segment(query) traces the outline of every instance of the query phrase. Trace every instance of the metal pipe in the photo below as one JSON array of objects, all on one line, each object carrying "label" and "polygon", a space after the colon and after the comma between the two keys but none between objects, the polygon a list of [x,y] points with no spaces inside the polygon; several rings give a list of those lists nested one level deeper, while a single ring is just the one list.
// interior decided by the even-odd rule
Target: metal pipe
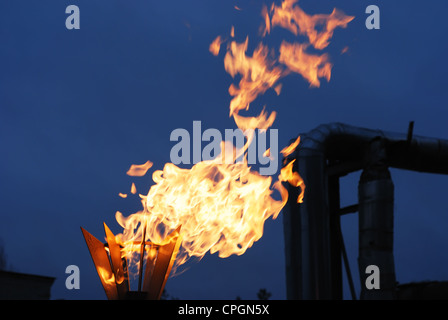
[{"label": "metal pipe", "polygon": [[[388,169],[384,167],[365,169],[361,176],[358,189],[359,195],[359,252],[358,261],[361,284],[361,294],[360,299],[367,300],[391,300],[396,299],[396,282],[393,251],[393,233],[394,187]],[[366,280],[369,274],[366,274],[367,267],[371,265],[377,266],[380,272],[378,288],[367,288]]]},{"label": "metal pipe", "polygon": [[[385,147],[387,143],[381,138],[374,140],[367,146],[365,160],[366,164],[360,178],[358,189],[359,213],[359,254],[358,258],[359,272],[361,280],[361,299],[372,300],[386,300],[396,299],[396,282],[393,251],[394,201],[394,187],[389,170],[386,165],[387,156]],[[381,274],[379,278],[379,287],[367,290],[367,278],[366,269],[372,265],[378,267]],[[410,138],[409,131],[408,130],[407,140],[409,144]]]},{"label": "metal pipe", "polygon": [[[285,161],[296,159],[294,164],[307,186],[304,201],[301,205],[294,204],[292,199],[285,208],[284,217],[287,293],[287,299],[333,299],[332,289],[331,254],[329,239],[330,231],[330,218],[328,182],[329,177],[334,176],[339,177],[364,168],[368,162],[365,150],[370,147],[370,142],[377,138],[381,138],[384,143],[385,161],[385,166],[424,172],[448,174],[448,141],[411,135],[409,142],[407,134],[394,133],[356,127],[339,123],[334,123],[320,126],[306,134],[301,135],[301,142],[297,149]],[[294,192],[294,188],[289,186],[289,193]],[[328,166],[327,161],[333,163]]]},{"label": "metal pipe", "polygon": [[355,289],[352,275],[346,251],[343,237],[341,229],[339,229],[340,235],[341,249],[344,263],[346,271],[346,274],[349,285],[352,300],[357,300],[356,293]]},{"label": "metal pipe", "polygon": [[[331,275],[329,237],[329,212],[327,179],[325,173],[325,160],[323,154],[313,154],[304,148],[294,164],[303,179],[307,189],[303,203],[297,204],[295,200],[288,202],[283,217],[285,234],[287,299],[331,299],[331,288],[327,287],[331,284]],[[289,188],[290,199],[297,199],[293,195],[296,188]]]},{"label": "metal pipe", "polygon": [[333,159],[341,163],[333,168],[329,167],[329,171],[336,169],[339,165],[341,172],[336,172],[339,176],[361,169],[366,162],[365,155],[365,151],[371,141],[376,138],[381,138],[385,142],[386,162],[386,166],[397,168],[430,173],[448,174],[448,168],[447,164],[448,156],[448,140],[418,136],[411,136],[411,141],[408,141],[408,134],[406,134],[361,128],[339,123],[331,123],[333,124],[322,125],[306,134],[301,136],[301,142],[295,153],[296,156],[323,156],[325,160]]},{"label": "metal pipe", "polygon": [[331,291],[332,289],[331,299],[342,300],[343,298],[342,264],[341,255],[342,251],[341,238],[342,233],[341,232],[340,209],[340,190],[339,177],[335,176],[331,176],[328,180],[329,196],[328,194],[329,210],[329,233],[330,248],[329,246],[331,263]]}]

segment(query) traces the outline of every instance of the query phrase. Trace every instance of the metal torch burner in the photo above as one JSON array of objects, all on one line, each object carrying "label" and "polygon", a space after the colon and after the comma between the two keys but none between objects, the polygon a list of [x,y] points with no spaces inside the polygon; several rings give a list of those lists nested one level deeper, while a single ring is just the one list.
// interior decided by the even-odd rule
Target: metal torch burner
[{"label": "metal torch burner", "polygon": [[[114,235],[104,222],[104,227],[107,241],[106,245],[81,227],[82,232],[94,264],[101,281],[102,285],[109,300],[124,300],[128,299],[137,300],[159,300],[161,296],[179,249],[182,240],[179,233],[180,226],[169,235],[163,245],[159,245],[145,240],[145,236],[146,232],[143,232],[142,241],[134,244],[140,246],[140,253],[138,285],[138,291],[131,291],[130,286],[128,268],[128,262],[123,252],[124,248],[117,243]],[[144,269],[144,261],[146,251],[146,266]]]}]

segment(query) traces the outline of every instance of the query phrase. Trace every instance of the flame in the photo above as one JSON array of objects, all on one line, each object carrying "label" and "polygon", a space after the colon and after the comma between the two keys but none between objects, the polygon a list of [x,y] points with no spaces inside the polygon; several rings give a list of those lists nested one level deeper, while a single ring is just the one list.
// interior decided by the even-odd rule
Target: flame
[{"label": "flame", "polygon": [[264,157],[270,157],[271,156],[270,152],[270,148],[268,148],[263,154]]},{"label": "flame", "polygon": [[223,39],[222,41],[221,36],[217,36],[214,41],[210,44],[209,49],[209,50],[213,55],[217,56],[219,54],[221,43],[222,45]]},{"label": "flame", "polygon": [[[147,195],[140,195],[143,209],[126,217],[118,211],[115,218],[123,228],[123,233],[116,236],[118,241],[123,247],[123,253],[131,264],[142,243],[148,240],[155,245],[163,245],[168,241],[170,233],[181,225],[182,244],[173,267],[173,271],[192,257],[202,258],[207,252],[216,253],[223,258],[233,255],[241,255],[262,237],[264,223],[268,218],[276,219],[288,199],[288,192],[283,183],[288,183],[302,190],[296,201],[301,204],[304,198],[305,184],[299,173],[293,170],[294,160],[284,165],[275,181],[272,176],[263,176],[247,165],[246,152],[253,138],[253,134],[248,134],[246,143],[242,149],[236,149],[230,141],[221,143],[221,152],[214,159],[200,162],[187,169],[181,168],[171,163],[166,163],[162,170],[153,171],[152,178],[154,182]],[[290,43],[283,41],[278,50],[278,58],[275,50],[260,42],[248,55],[249,36],[242,42],[234,41],[235,31],[232,25],[229,40],[218,35],[209,46],[209,51],[217,57],[223,43],[227,42],[223,68],[234,78],[238,78],[240,82],[231,84],[228,89],[230,95],[229,116],[233,118],[238,128],[244,131],[257,129],[266,130],[272,126],[276,116],[276,111],[268,112],[264,109],[256,116],[243,115],[260,95],[272,88],[279,95],[283,86],[278,81],[292,72],[302,75],[312,87],[319,87],[321,78],[330,81],[332,65],[327,54],[313,54],[306,52],[310,45],[319,50],[327,47],[336,27],[345,27],[353,18],[336,9],[329,15],[309,15],[296,5],[296,0],[284,0],[280,6],[263,7],[262,14],[265,26],[263,36],[270,33],[275,25],[286,28],[295,34],[306,35],[310,43]],[[127,175],[143,176],[152,165],[149,160],[145,165],[132,166]],[[300,145],[299,136],[295,141],[281,151],[285,158]],[[275,157],[268,149],[263,156]],[[235,162],[242,155],[243,162]]]},{"label": "flame", "polygon": [[282,87],[282,84],[278,84],[278,85],[274,87],[274,91],[278,94],[276,95],[280,95]]},{"label": "flame", "polygon": [[153,164],[151,161],[147,161],[147,162],[141,165],[137,165],[135,164],[131,165],[130,169],[126,172],[127,175],[132,176],[136,176],[140,177],[145,175],[147,171],[151,168]]},{"label": "flame", "polygon": [[266,111],[265,113],[264,108],[259,115],[255,117],[246,117],[235,114],[233,115],[235,122],[239,129],[245,131],[249,129],[260,129],[265,130],[271,127],[276,117],[276,113],[274,110],[268,117]]},{"label": "flame", "polygon": [[101,279],[103,280],[105,284],[110,285],[115,285],[115,276],[113,272],[110,272],[106,270],[102,267],[101,266],[97,266],[97,270]]},{"label": "flame", "polygon": [[131,188],[131,192],[132,194],[136,194],[137,190],[135,185],[136,184],[132,183]]},{"label": "flame", "polygon": [[320,86],[319,78],[325,77],[330,82],[332,64],[327,60],[329,59],[327,54],[315,55],[305,53],[306,46],[308,45],[295,43],[291,44],[283,41],[280,47],[280,54],[279,61],[285,64],[291,71],[301,74],[310,84],[310,86],[316,87]]},{"label": "flame", "polygon": [[274,66],[272,61],[269,61],[267,57],[268,53],[268,47],[260,43],[254,51],[252,57],[246,55],[248,44],[248,36],[244,43],[239,43],[232,41],[226,54],[224,60],[225,70],[234,78],[238,73],[241,77],[238,87],[233,84],[229,87],[229,94],[234,97],[230,103],[230,116],[236,116],[240,110],[248,110],[250,105],[260,94],[264,94],[267,90],[273,86],[282,75],[282,70],[279,66]]},{"label": "flame", "polygon": [[[355,18],[352,16],[347,16],[341,11],[335,8],[331,14],[323,14],[309,15],[306,13],[296,4],[297,0],[284,0],[280,6],[273,5],[271,9],[272,17],[270,21],[271,23],[270,27],[279,26],[289,30],[296,35],[305,35],[316,50],[317,49],[321,50],[329,45],[329,41],[333,35],[335,29],[339,27],[346,28],[348,23]],[[319,26],[322,31],[317,31]],[[267,26],[265,30],[269,30]]]},{"label": "flame", "polygon": [[263,37],[265,35],[270,33],[271,25],[269,14],[266,6],[264,5],[263,4],[261,15],[263,17],[265,25],[264,29],[265,30],[261,32]]},{"label": "flame", "polygon": [[[227,257],[233,254],[240,255],[262,236],[264,221],[270,217],[277,217],[286,200],[279,201],[272,198],[271,177],[262,176],[245,164],[220,164],[216,160],[199,162],[190,169],[182,169],[170,163],[166,164],[163,170],[154,171],[153,179],[156,184],[151,187],[148,194],[144,199],[144,209],[138,216],[134,214],[127,218],[117,215],[117,221],[127,230],[138,224],[143,216],[147,224],[147,236],[153,243],[162,243],[168,234],[178,226],[182,225],[184,259],[191,256],[202,257],[207,252],[213,253],[218,252],[220,257]],[[182,253],[178,258],[182,260]]]},{"label": "flame", "polygon": [[[298,203],[303,203],[304,194],[305,190],[305,185],[303,180],[299,174],[298,172],[293,171],[293,165],[295,161],[295,159],[294,159],[281,169],[281,173],[279,176],[279,181],[289,182],[292,186],[301,188],[301,192],[298,197],[297,202]],[[279,184],[276,187],[279,189],[284,189],[284,187]]]},{"label": "flame", "polygon": [[288,146],[281,150],[280,153],[282,153],[284,157],[290,156],[289,155],[293,152],[294,152],[298,145],[299,145],[300,141],[300,136],[298,136],[298,138],[292,143]]},{"label": "flame", "polygon": [[127,198],[127,194],[121,193],[117,194],[122,198]]}]

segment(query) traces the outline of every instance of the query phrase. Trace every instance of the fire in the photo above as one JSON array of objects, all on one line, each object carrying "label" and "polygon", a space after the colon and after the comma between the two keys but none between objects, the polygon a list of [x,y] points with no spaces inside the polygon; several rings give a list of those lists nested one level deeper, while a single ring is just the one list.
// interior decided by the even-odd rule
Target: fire
[{"label": "fire", "polygon": [[[224,60],[225,70],[234,78],[238,73],[241,77],[238,87],[232,84],[229,88],[229,94],[234,97],[230,103],[230,116],[237,115],[240,110],[249,110],[249,105],[261,94],[265,93],[270,88],[272,88],[282,75],[282,70],[279,66],[274,66],[272,61],[268,60],[268,48],[261,43],[257,47],[254,51],[252,57],[246,55],[248,44],[248,36],[243,44],[232,41],[226,54]],[[261,128],[266,130],[266,127]]]},{"label": "fire", "polygon": [[217,36],[214,41],[210,44],[209,49],[209,50],[213,55],[217,56],[219,54],[221,43],[223,42],[221,38],[221,36]]},{"label": "fire", "polygon": [[300,136],[298,136],[298,138],[292,143],[291,144],[280,151],[283,155],[285,158],[294,152],[298,145],[299,145],[300,141]]},{"label": "fire", "polygon": [[219,157],[213,160],[200,162],[189,169],[182,169],[170,163],[166,164],[163,170],[158,170],[153,173],[153,179],[156,184],[151,187],[147,196],[143,197],[144,210],[126,218],[117,212],[116,219],[124,229],[124,233],[120,236],[123,244],[131,244],[142,237],[142,224],[147,224],[146,235],[151,242],[159,244],[163,243],[169,233],[173,231],[177,226],[182,225],[182,250],[179,254],[175,264],[180,265],[190,257],[202,258],[209,250],[212,254],[217,252],[220,257],[227,257],[233,254],[241,255],[256,241],[262,237],[264,221],[270,217],[276,219],[286,200],[275,200],[272,196],[272,178],[263,176],[252,170],[244,163],[222,164]]},{"label": "fire", "polygon": [[[304,194],[305,190],[305,185],[303,180],[299,174],[298,172],[293,171],[293,165],[295,161],[295,159],[294,159],[281,169],[281,173],[279,177],[279,181],[288,182],[293,186],[295,187],[299,187],[301,188],[301,192],[298,197],[297,199],[297,203],[303,203]],[[276,185],[276,187],[280,189],[285,188],[280,184]]]},{"label": "fire", "polygon": [[156,243],[163,242],[166,236],[178,225],[182,225],[183,247],[188,256],[202,257],[207,252],[218,252],[220,257],[227,257],[233,254],[241,254],[257,240],[262,236],[263,223],[270,216],[276,217],[282,207],[280,202],[275,200],[271,196],[271,179],[261,176],[244,164],[217,164],[213,161],[204,161],[195,165],[191,170],[181,169],[170,163],[166,164],[163,171],[155,171],[153,177],[156,184],[152,186],[144,201],[144,212],[146,216],[148,226],[147,233],[150,240]]},{"label": "fire", "polygon": [[153,164],[151,161],[147,161],[147,162],[141,165],[137,165],[135,164],[131,165],[130,169],[125,173],[130,176],[135,176],[140,177],[145,175],[147,171],[151,168]]},{"label": "fire", "polygon": [[[329,45],[329,41],[333,35],[335,29],[339,27],[346,28],[347,24],[355,18],[352,16],[347,16],[341,11],[335,8],[331,14],[323,14],[309,15],[306,13],[296,4],[298,0],[284,0],[280,6],[276,6],[273,4],[271,8],[272,17],[270,20],[270,26],[268,26],[269,19],[266,17],[266,31],[268,34],[271,27],[280,26],[290,31],[296,35],[305,35],[308,39],[311,45],[316,49],[322,50]],[[319,26],[322,31],[317,31]]]},{"label": "fire", "polygon": [[[105,282],[106,285],[115,285],[115,276],[113,272],[109,272],[100,266],[98,266],[97,269],[101,279]],[[122,279],[121,281],[123,281]]]},{"label": "fire", "polygon": [[319,78],[325,78],[330,82],[332,65],[328,60],[328,54],[318,55],[307,54],[305,51],[307,46],[303,44],[290,44],[286,42],[282,42],[280,49],[280,54],[279,61],[284,64],[292,71],[300,74],[314,87],[319,87],[320,83]]},{"label": "fire", "polygon": [[131,192],[132,194],[136,194],[137,190],[135,184],[136,183],[132,183],[131,188]]},{"label": "fire", "polygon": [[[171,163],[166,163],[162,170],[153,171],[152,178],[154,182],[147,195],[140,195],[143,207],[141,211],[126,217],[117,211],[116,220],[123,228],[123,233],[117,236],[117,241],[124,247],[123,252],[131,262],[142,242],[149,241],[156,245],[164,244],[174,230],[181,226],[182,245],[173,266],[174,270],[192,257],[202,258],[207,252],[216,253],[223,258],[233,255],[241,255],[262,237],[264,223],[269,218],[276,218],[288,200],[288,193],[283,183],[287,182],[302,189],[296,202],[303,203],[305,184],[298,172],[293,171],[294,160],[285,165],[274,182],[272,176],[263,176],[248,166],[246,158],[240,164],[234,161],[245,153],[252,140],[250,134],[243,149],[238,150],[228,141],[221,145],[221,154],[214,159],[200,162],[187,169],[180,168]],[[313,87],[319,87],[321,78],[330,81],[332,65],[327,54],[313,54],[306,52],[310,45],[319,50],[327,47],[336,27],[345,27],[353,18],[336,9],[329,15],[309,15],[296,5],[296,0],[284,0],[280,6],[272,5],[270,9],[264,8],[262,14],[265,25],[263,36],[271,33],[273,27],[280,26],[289,30],[295,34],[306,35],[310,43],[281,43],[278,58],[275,51],[260,42],[252,53],[248,54],[249,37],[240,43],[235,40],[235,31],[232,25],[229,41],[219,36],[210,43],[209,50],[215,56],[219,55],[222,45],[227,42],[224,64],[225,70],[234,78],[239,77],[238,84],[231,84],[228,90],[231,97],[229,113],[240,130],[257,129],[266,130],[272,126],[276,116],[276,111],[269,113],[263,109],[258,116],[243,115],[260,95],[272,88],[279,95],[282,87],[279,80],[292,72],[300,74]],[[153,164],[149,161],[143,165],[132,165],[127,174],[133,176],[143,176]],[[300,144],[300,137],[280,152],[286,157],[292,153]],[[267,151],[266,156],[276,156]]]}]

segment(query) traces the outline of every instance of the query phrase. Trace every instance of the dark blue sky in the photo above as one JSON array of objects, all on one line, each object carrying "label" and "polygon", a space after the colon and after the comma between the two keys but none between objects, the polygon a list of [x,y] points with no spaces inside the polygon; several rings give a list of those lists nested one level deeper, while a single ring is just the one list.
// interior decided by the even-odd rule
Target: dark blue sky
[{"label": "dark blue sky", "polygon": [[[131,183],[135,181],[138,191],[145,194],[151,185],[151,175],[133,179],[125,174],[131,164],[153,161],[155,169],[161,169],[168,160],[173,142],[169,141],[171,131],[177,128],[192,130],[193,120],[202,120],[202,128],[235,128],[233,120],[228,118],[229,95],[227,90],[233,79],[224,71],[222,51],[218,58],[210,54],[207,47],[217,35],[228,34],[231,26],[235,26],[236,40],[242,41],[249,35],[249,53],[258,42],[261,2],[257,1],[103,1],[8,0],[0,2],[0,235],[10,264],[15,271],[56,277],[51,298],[78,299],[105,299],[104,294],[79,228],[83,226],[99,239],[103,237],[102,221],[106,222],[116,234],[121,231],[113,214],[118,210],[126,215],[141,209],[137,196],[120,199],[117,193],[129,191]],[[255,115],[264,106],[279,113],[273,127],[279,129],[279,146],[286,146],[290,139],[323,123],[341,122],[358,126],[406,133],[409,120],[415,120],[415,134],[448,139],[448,62],[446,14],[448,3],[440,1],[347,1],[301,0],[300,5],[307,13],[330,13],[334,6],[357,18],[344,29],[337,29],[327,51],[334,65],[330,82],[323,81],[319,89],[310,89],[308,83],[297,74],[284,78],[281,96],[269,91],[251,107]],[[395,187],[395,252],[397,280],[403,282],[426,280],[448,280],[448,206],[446,199],[448,177],[392,170]],[[266,287],[274,299],[285,299],[284,251],[281,214],[278,220],[267,220],[263,238],[243,255],[222,259],[210,254],[183,274],[168,281],[167,291],[180,299],[233,299],[238,295],[245,299],[254,299],[259,288]],[[343,229],[353,272],[357,270],[357,217],[353,215],[343,218]],[[356,203],[358,172],[342,179],[342,205]],[[65,267],[71,264],[79,265],[81,272],[81,289],[69,291],[65,287]],[[381,29],[369,31],[365,27],[365,7],[376,3],[381,10]],[[71,4],[79,5],[81,13],[81,30],[65,29],[65,8]],[[285,31],[274,29],[267,42],[276,44],[284,37],[293,38]],[[346,45],[350,48],[346,54],[339,54]],[[244,10],[235,11],[234,4]]]}]

